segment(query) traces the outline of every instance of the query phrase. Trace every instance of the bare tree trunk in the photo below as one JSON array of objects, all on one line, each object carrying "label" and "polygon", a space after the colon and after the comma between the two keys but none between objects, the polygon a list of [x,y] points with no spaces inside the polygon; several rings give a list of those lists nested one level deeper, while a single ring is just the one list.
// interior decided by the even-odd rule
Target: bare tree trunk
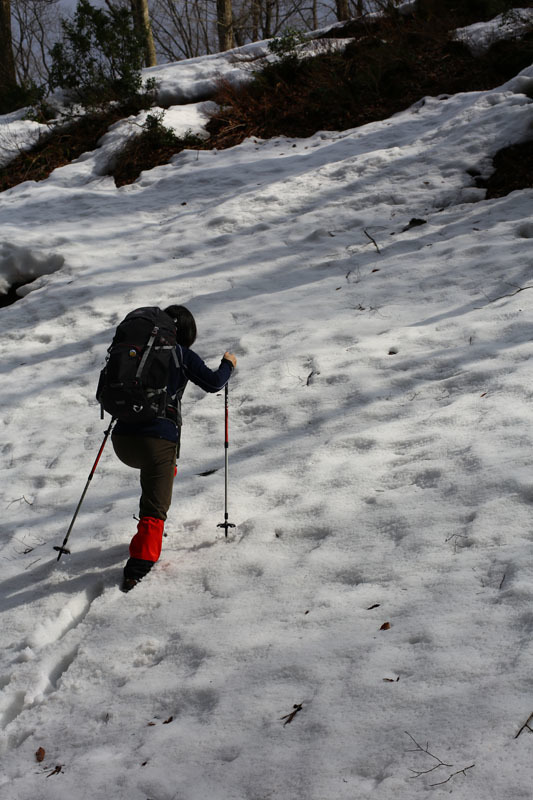
[{"label": "bare tree trunk", "polygon": [[264,9],[263,26],[263,37],[266,39],[272,38],[272,0],[266,0]]},{"label": "bare tree trunk", "polygon": [[11,26],[11,15],[10,0],[0,0],[0,94],[16,85],[16,79],[15,64],[13,54],[13,50]]},{"label": "bare tree trunk", "polygon": [[231,49],[234,45],[233,21],[232,0],[217,0],[217,27],[220,51],[225,51]]},{"label": "bare tree trunk", "polygon": [[337,19],[340,21],[346,20],[350,18],[348,0],[336,0],[336,11]]},{"label": "bare tree trunk", "polygon": [[259,27],[260,13],[259,0],[252,0],[252,41],[256,42],[259,38]]},{"label": "bare tree trunk", "polygon": [[148,5],[148,0],[130,0],[135,30],[139,32],[143,38],[145,55],[144,59],[146,67],[156,66],[157,62],[155,47],[150,19]]}]

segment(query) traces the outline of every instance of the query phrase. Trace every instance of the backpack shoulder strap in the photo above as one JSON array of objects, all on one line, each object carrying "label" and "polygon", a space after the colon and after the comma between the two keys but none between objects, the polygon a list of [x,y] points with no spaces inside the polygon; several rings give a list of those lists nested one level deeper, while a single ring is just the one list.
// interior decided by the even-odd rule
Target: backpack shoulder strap
[{"label": "backpack shoulder strap", "polygon": [[181,345],[177,344],[176,347],[172,348],[172,354],[175,364],[178,369],[183,369],[183,355]]}]

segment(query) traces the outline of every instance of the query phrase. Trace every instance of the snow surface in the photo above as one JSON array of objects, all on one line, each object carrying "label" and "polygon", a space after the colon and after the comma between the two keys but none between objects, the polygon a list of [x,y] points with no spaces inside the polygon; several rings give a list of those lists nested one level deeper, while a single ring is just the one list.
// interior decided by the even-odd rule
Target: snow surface
[{"label": "snow surface", "polygon": [[[277,61],[279,57],[269,51],[270,39],[249,44],[220,53],[197,57],[179,62],[155,66],[143,71],[144,78],[156,80],[158,102],[165,106],[173,104],[188,103],[212,97],[222,80],[237,86],[252,80],[254,72],[267,62]],[[344,49],[352,40],[347,38],[333,39],[309,41],[298,46],[297,50],[301,58],[314,55],[320,52]],[[312,35],[317,35],[322,31],[315,31]]]},{"label": "snow surface", "polygon": [[[1,546],[0,789],[1,800],[358,800],[456,796],[470,800],[531,799],[533,741],[527,728],[515,738],[533,710],[532,366],[533,190],[487,201],[471,173],[487,174],[496,150],[531,136],[533,66],[499,89],[424,100],[393,118],[348,131],[319,133],[308,139],[251,140],[224,152],[184,152],[120,190],[102,172],[102,151],[87,155],[40,183],[28,182],[0,195],[1,269],[5,279],[44,267],[24,298],[1,311]],[[221,529],[224,494],[224,399],[189,388],[185,394],[182,454],[162,557],[146,580],[127,596],[117,588],[139,502],[137,476],[105,449],[71,536],[72,554],[57,561],[52,546],[61,544],[104,435],[93,392],[115,324],[136,305],[185,302],[198,317],[198,352],[214,367],[225,348],[235,351],[240,362],[230,385],[229,516],[236,527],[225,542]],[[282,719],[302,704],[289,725]]]},{"label": "snow surface", "polygon": [[479,55],[490,48],[496,41],[517,38],[532,28],[533,22],[533,8],[516,8],[504,14],[500,14],[489,22],[476,23],[456,31],[455,38],[467,44],[470,49],[475,55]]},{"label": "snow surface", "polygon": [[[238,86],[253,80],[254,72],[266,63],[280,60],[269,49],[270,40],[264,40],[220,53],[153,67],[143,71],[143,81],[152,80],[156,81],[155,96],[162,107],[155,107],[116,123],[103,138],[106,147],[102,147],[95,158],[101,163],[104,175],[112,161],[110,150],[116,150],[130,137],[138,133],[148,114],[165,110],[165,125],[174,129],[179,137],[189,133],[200,136],[207,136],[205,128],[213,103],[211,99],[222,81]],[[32,109],[26,108],[0,118],[0,167],[5,165],[49,134],[53,120],[49,125],[38,123],[31,119]],[[330,38],[304,42],[297,47],[299,57],[303,59],[321,53],[343,50],[352,40],[348,38],[338,39]],[[48,99],[57,107],[58,117],[64,108],[64,94],[59,90]],[[312,35],[318,35],[322,31],[315,31]]]},{"label": "snow surface", "polygon": [[29,149],[36,144],[40,136],[48,134],[48,126],[36,122],[27,118],[29,110],[27,108],[0,117],[0,167],[17,157],[19,153]]}]

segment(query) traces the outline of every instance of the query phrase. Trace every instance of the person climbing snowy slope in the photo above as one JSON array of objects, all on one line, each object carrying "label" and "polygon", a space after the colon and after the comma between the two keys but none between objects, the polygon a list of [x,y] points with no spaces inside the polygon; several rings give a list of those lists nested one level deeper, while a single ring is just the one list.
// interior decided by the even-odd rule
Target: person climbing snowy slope
[{"label": "person climbing snowy slope", "polygon": [[140,470],[141,492],[137,530],[130,543],[128,560],[124,568],[122,590],[128,592],[147,574],[160,556],[165,522],[172,498],[173,483],[177,470],[176,461],[179,456],[181,427],[182,422],[180,408],[183,393],[189,380],[207,392],[218,392],[226,385],[237,363],[235,355],[225,351],[217,370],[212,371],[191,348],[196,339],[197,331],[195,320],[191,312],[182,305],[172,305],[164,310],[176,325],[176,358],[171,360],[166,391],[174,411],[146,422],[135,423],[118,420],[112,433],[112,444],[118,458],[127,466]]}]

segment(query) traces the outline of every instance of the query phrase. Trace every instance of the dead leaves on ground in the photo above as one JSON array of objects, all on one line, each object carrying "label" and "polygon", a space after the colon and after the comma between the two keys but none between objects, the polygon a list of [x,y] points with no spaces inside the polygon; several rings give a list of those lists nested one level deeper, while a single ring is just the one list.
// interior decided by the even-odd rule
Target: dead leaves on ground
[{"label": "dead leaves on ground", "polygon": [[[162,722],[162,724],[169,724],[173,721],[174,717],[172,715]],[[147,726],[152,727],[157,725],[157,722],[153,721],[147,722]]]}]

